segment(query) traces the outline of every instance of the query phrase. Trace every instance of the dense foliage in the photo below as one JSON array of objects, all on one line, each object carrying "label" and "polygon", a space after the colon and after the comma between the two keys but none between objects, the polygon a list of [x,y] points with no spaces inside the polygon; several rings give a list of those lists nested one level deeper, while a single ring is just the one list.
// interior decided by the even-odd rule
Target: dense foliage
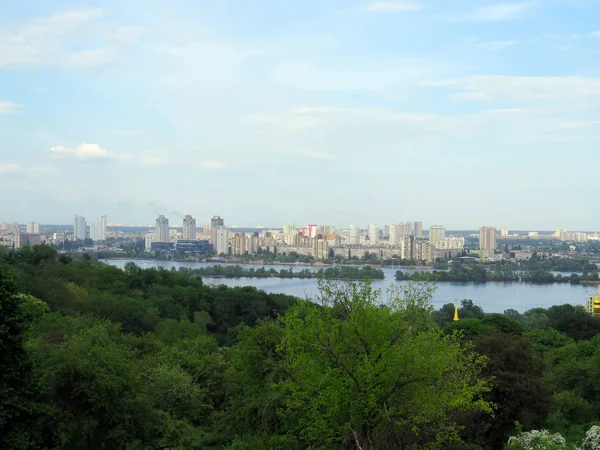
[{"label": "dense foliage", "polygon": [[455,282],[486,282],[490,281],[505,282],[518,282],[542,284],[557,283],[585,284],[586,283],[600,283],[600,278],[597,270],[591,273],[573,274],[566,276],[561,275],[542,270],[528,271],[517,271],[496,266],[495,270],[488,270],[485,266],[478,264],[467,265],[459,264],[452,264],[449,270],[440,271],[436,270],[430,272],[424,271],[419,271],[411,273],[407,273],[400,271],[396,272],[396,280]]},{"label": "dense foliage", "polygon": [[237,265],[216,265],[197,269],[180,268],[180,272],[190,276],[221,277],[230,278],[238,277],[261,278],[321,278],[337,280],[353,280],[384,279],[384,272],[380,269],[376,269],[369,266],[356,267],[346,266],[338,266],[315,270],[305,269],[295,271],[293,267],[286,269],[277,270],[273,268],[267,269],[266,267],[252,268],[254,267],[247,268]]},{"label": "dense foliage", "polygon": [[195,272],[140,268],[130,263],[122,270],[84,258],[76,262],[42,246],[0,254],[0,449],[312,449],[498,449],[508,445],[518,450],[546,440],[556,448],[594,448],[600,434],[596,421],[600,414],[600,320],[571,305],[490,315],[467,299],[459,307],[460,322],[453,321],[454,305],[449,304],[434,312],[428,304],[434,289],[426,284],[409,284],[385,297],[366,283],[358,285],[320,281],[320,295],[308,301],[246,288],[210,287]]}]

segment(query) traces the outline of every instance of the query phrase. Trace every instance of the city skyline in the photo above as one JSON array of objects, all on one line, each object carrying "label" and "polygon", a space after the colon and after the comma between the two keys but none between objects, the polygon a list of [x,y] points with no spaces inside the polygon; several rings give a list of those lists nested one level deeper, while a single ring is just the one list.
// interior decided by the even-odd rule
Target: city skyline
[{"label": "city skyline", "polygon": [[599,24],[600,2],[575,0],[548,2],[465,0],[460,2],[344,0],[275,3],[265,0],[248,3],[217,0],[198,3],[185,1],[132,3],[112,0],[82,4],[73,0],[42,1],[7,2],[0,18],[0,35],[5,37],[0,57],[0,190],[12,193],[4,199],[2,220],[70,223],[69,210],[91,219],[100,211],[124,223],[150,222],[159,213],[180,221],[172,212],[188,210],[195,217],[207,217],[203,211],[219,211],[232,225],[304,223],[314,217],[327,224],[392,223],[406,215],[430,224],[441,221],[450,229],[477,229],[483,222],[513,229],[595,229],[600,220],[600,212],[590,207],[587,193],[596,190],[594,177],[582,175],[585,168],[600,165],[597,106],[600,94]]}]

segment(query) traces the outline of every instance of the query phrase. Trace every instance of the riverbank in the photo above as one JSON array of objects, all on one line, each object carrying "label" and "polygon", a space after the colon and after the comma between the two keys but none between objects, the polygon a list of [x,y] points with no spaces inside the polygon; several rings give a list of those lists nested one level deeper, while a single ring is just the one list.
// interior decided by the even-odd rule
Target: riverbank
[{"label": "riverbank", "polygon": [[475,266],[471,268],[462,267],[445,271],[420,271],[409,273],[405,273],[399,270],[396,272],[395,279],[399,281],[453,282],[468,283],[481,283],[492,282],[546,284],[553,284],[555,283],[576,285],[578,284],[596,286],[600,285],[600,278],[598,272],[594,272],[590,274],[573,274],[566,276],[544,271],[489,271],[480,266]]},{"label": "riverbank", "polygon": [[364,262],[354,264],[350,262],[335,263],[313,262],[284,262],[272,261],[252,260],[230,259],[215,259],[211,258],[197,259],[182,259],[178,258],[172,259],[157,259],[145,257],[130,257],[125,256],[121,257],[113,257],[99,258],[103,261],[158,261],[182,263],[205,263],[229,265],[244,265],[267,266],[318,267],[341,267],[345,266],[354,267],[368,267],[393,269],[416,270],[429,270],[433,268],[433,265],[393,265],[371,264]]},{"label": "riverbank", "polygon": [[214,265],[214,266],[199,268],[180,268],[179,270],[191,276],[207,277],[214,278],[282,278],[287,279],[298,278],[302,279],[309,278],[323,278],[331,280],[383,280],[385,277],[383,270],[367,266],[359,268],[350,266],[346,266],[330,267],[325,269],[313,270],[306,269],[299,271],[294,271],[292,268],[288,269],[282,269],[278,271],[273,268],[269,269],[262,267],[257,269],[251,268],[246,268],[239,265]]}]

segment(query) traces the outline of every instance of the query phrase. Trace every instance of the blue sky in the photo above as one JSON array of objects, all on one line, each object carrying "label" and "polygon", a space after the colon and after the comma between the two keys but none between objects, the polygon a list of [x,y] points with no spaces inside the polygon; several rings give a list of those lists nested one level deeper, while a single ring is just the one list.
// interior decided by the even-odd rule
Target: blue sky
[{"label": "blue sky", "polygon": [[339,226],[393,223],[421,219],[425,226],[440,223],[450,228],[476,228],[484,224],[520,229],[600,230],[600,210],[596,206],[600,155],[600,0],[558,0],[503,2],[473,0],[370,1],[344,0],[171,0],[111,0],[84,3],[60,0],[47,2],[24,0],[0,3],[0,190],[3,194],[0,221],[69,223],[74,214],[94,217],[107,213],[110,222],[151,223],[160,212],[177,224],[183,214],[192,213],[200,223],[219,213],[229,225],[332,224]]}]

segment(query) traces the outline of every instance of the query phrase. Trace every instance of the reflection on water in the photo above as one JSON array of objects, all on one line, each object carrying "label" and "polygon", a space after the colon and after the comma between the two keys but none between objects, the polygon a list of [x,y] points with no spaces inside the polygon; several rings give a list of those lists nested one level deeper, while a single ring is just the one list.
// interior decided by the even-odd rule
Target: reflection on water
[{"label": "reflection on water", "polygon": [[[463,283],[438,283],[436,292],[433,299],[433,304],[437,308],[446,303],[452,303],[457,299],[470,298],[487,312],[501,312],[510,308],[522,311],[536,307],[547,307],[559,304],[584,304],[587,296],[596,293],[596,288],[577,285],[561,284],[538,285],[515,283],[487,283],[483,284]],[[253,286],[267,292],[288,294],[304,298],[314,298],[317,293],[317,279],[247,278],[217,278],[205,277],[206,284],[222,284],[228,286]],[[183,267],[196,268],[211,266],[217,263],[200,263],[148,260],[105,260],[106,263],[122,268],[128,262],[133,262],[142,268],[161,267],[167,269]],[[395,281],[395,268],[383,268],[386,279],[373,281],[373,286],[385,292],[390,286],[408,283],[404,281]],[[318,270],[323,266],[268,265],[268,269],[272,268],[278,271],[292,267],[296,272],[303,269]],[[247,264],[242,267],[257,268],[262,266]],[[408,273],[412,270],[402,269]]]}]

